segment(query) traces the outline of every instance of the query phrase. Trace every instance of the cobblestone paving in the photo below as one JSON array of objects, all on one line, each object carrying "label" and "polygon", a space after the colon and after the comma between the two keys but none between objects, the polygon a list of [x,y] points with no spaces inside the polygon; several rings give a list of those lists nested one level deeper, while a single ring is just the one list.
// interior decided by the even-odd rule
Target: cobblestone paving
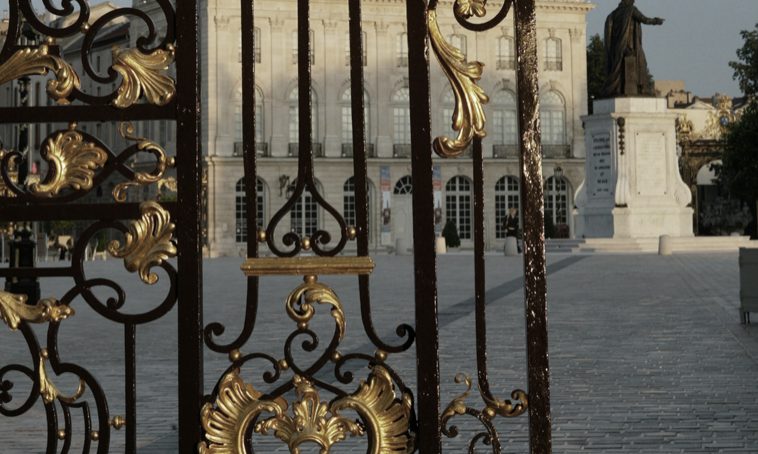
[{"label": "cobblestone paving", "polygon": [[[736,253],[661,257],[653,255],[549,256],[549,309],[554,453],[598,452],[609,453],[758,453],[758,332],[755,326],[740,326],[737,308],[739,285]],[[161,320],[138,328],[138,424],[140,453],[176,453],[176,313],[175,309]],[[488,320],[490,374],[494,392],[505,399],[513,388],[525,387],[524,332],[520,258],[487,256]],[[463,390],[452,381],[458,371],[475,375],[471,255],[445,255],[439,259],[442,391],[444,404]],[[63,324],[59,333],[62,359],[85,366],[103,384],[112,414],[123,414],[123,328],[104,320],[82,301],[76,301],[77,315]],[[413,321],[411,257],[378,256],[372,287],[373,316],[377,332],[386,343],[400,343],[394,327]],[[217,341],[230,342],[239,334],[243,323],[245,283],[238,269],[242,259],[218,259],[205,262],[205,323],[222,322],[227,330]],[[262,280],[259,316],[255,333],[243,352],[263,351],[281,358],[283,341],[295,327],[283,312],[283,298],[300,282],[295,278],[269,278]],[[0,417],[0,444],[2,453],[44,453],[46,420],[40,403],[26,415],[18,418]],[[87,264],[88,276],[113,278],[123,284],[129,298],[123,310],[133,314],[153,307],[165,292],[165,282],[145,288],[135,276],[122,271],[121,262],[112,260]],[[323,277],[337,292],[345,306],[349,331],[339,351],[373,353],[360,322],[356,278]],[[510,420],[497,419],[505,453],[527,453],[526,416]],[[0,367],[16,362],[31,366],[23,337],[0,327]],[[411,388],[415,388],[415,357],[412,351],[390,356],[390,363]],[[228,363],[222,355],[206,351],[205,384],[209,392]],[[446,443],[446,452],[462,453],[477,427],[464,419],[458,421],[462,434]],[[321,310],[312,326],[326,340],[332,331],[328,312]],[[266,389],[261,377],[266,364],[253,362],[245,371],[245,378]],[[44,282],[44,296],[61,295],[70,285],[63,279]],[[29,387],[16,375],[13,405],[24,399]],[[75,381],[65,374],[55,380],[65,394],[75,389]],[[262,442],[256,452],[287,452],[279,443]],[[123,434],[114,432],[111,452],[123,452]],[[334,453],[362,452],[354,442],[341,445]],[[298,362],[305,364],[315,356],[296,350]],[[358,380],[367,374],[358,364],[353,369]],[[473,407],[483,406],[475,394],[468,399]],[[81,452],[81,439],[76,439],[71,452]],[[81,433],[81,422],[74,417],[74,433]],[[318,376],[334,382],[332,370]],[[351,392],[356,385],[342,386]]]}]

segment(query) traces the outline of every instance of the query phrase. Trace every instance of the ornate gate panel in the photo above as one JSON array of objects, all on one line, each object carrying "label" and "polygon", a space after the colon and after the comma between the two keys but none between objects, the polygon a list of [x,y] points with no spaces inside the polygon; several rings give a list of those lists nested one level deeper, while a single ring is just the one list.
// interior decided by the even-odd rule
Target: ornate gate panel
[{"label": "ornate gate panel", "polygon": [[[26,435],[50,453],[76,451],[105,453],[112,451],[117,432],[124,452],[137,453],[137,341],[141,327],[174,313],[176,305],[182,341],[178,344],[179,434],[181,452],[190,452],[200,435],[196,415],[201,403],[200,295],[199,186],[197,12],[194,0],[181,0],[175,9],[170,0],[155,0],[153,15],[140,8],[92,7],[84,0],[69,2],[11,0],[5,40],[0,55],[0,83],[19,93],[19,104],[0,108],[0,126],[17,126],[18,138],[5,136],[0,165],[0,222],[17,240],[9,268],[0,269],[7,286],[0,293],[0,317],[5,325],[2,337],[22,336],[28,347],[28,361],[16,364],[0,364],[0,412],[4,424],[42,407],[47,425],[47,438]],[[123,396],[106,394],[99,377],[81,365],[69,362],[63,345],[75,314],[92,310],[101,318],[87,329],[113,324],[123,329],[123,369]],[[31,233],[54,221],[66,233],[50,244],[61,260],[53,266],[35,266],[33,249],[22,250]],[[123,280],[117,282],[103,276],[84,262],[94,254],[123,261]],[[176,141],[149,135],[157,121],[164,127],[175,125]],[[68,279],[70,289],[60,294],[45,293],[50,278]],[[127,280],[141,280],[138,295],[125,291]],[[121,25],[128,16],[140,25],[127,34]],[[118,138],[111,140],[100,128],[117,128]],[[115,45],[102,48],[114,36],[124,38]],[[47,97],[38,89],[30,99],[32,86],[47,88]],[[109,409],[116,404],[126,412],[114,415]],[[3,441],[3,450],[12,451],[13,441]],[[40,238],[37,246],[45,251],[48,245]],[[102,342],[93,333],[92,344]],[[77,345],[88,352],[92,345]],[[140,402],[140,408],[149,407],[149,402]],[[42,283],[41,296],[35,280]],[[72,390],[62,384],[76,383]],[[177,152],[164,142],[173,142]]]},{"label": "ornate gate panel", "polygon": [[[495,395],[489,384],[485,304],[484,214],[482,140],[486,133],[483,107],[488,98],[478,84],[484,64],[466,61],[465,56],[444,39],[437,25],[438,1],[407,0],[407,24],[412,153],[415,326],[409,322],[396,327],[401,343],[386,343],[375,333],[369,284],[374,265],[369,253],[369,216],[361,28],[361,0],[346,0],[349,19],[353,168],[355,185],[356,225],[348,225],[339,211],[329,204],[314,180],[314,148],[312,144],[310,0],[297,0],[298,176],[286,201],[263,228],[253,214],[247,218],[247,232],[258,232],[247,244],[248,258],[243,267],[248,280],[243,330],[229,343],[218,342],[226,327],[214,321],[205,327],[205,344],[211,351],[228,356],[229,364],[216,383],[201,412],[204,437],[197,447],[201,453],[251,453],[276,440],[294,453],[307,444],[315,444],[324,453],[340,446],[372,453],[442,453],[443,437],[457,437],[454,419],[464,416],[474,417],[484,428],[469,441],[470,452],[483,443],[496,453],[503,451],[494,419],[516,417],[529,411],[531,453],[551,452],[547,349],[545,261],[538,103],[535,0],[506,1],[492,19],[473,23],[487,13],[484,0],[457,0],[452,10],[461,26],[476,32],[498,26],[514,6],[517,42],[522,192],[524,228],[525,299],[528,383],[527,391],[515,389],[507,399]],[[449,403],[440,401],[439,340],[442,335],[438,319],[433,186],[433,152],[445,160],[460,157],[469,146],[473,146],[474,186],[475,302],[476,326],[469,332],[476,337],[477,377],[481,402],[467,401],[473,383],[467,376],[457,377],[469,390]],[[247,213],[257,214],[255,133],[255,3],[242,1],[242,87],[243,151]],[[292,321],[292,330],[277,351],[259,351],[253,339],[259,308],[259,283],[271,276],[302,276],[285,299],[283,313]],[[428,49],[432,49],[449,80],[457,101],[452,121],[458,137],[432,138]],[[373,345],[372,351],[343,351],[346,330],[356,324],[346,318],[344,306],[326,275],[352,275],[358,280],[362,328]],[[339,225],[335,231],[277,233],[277,227],[306,192]],[[394,369],[392,355],[409,350],[416,343],[416,371]],[[312,324],[320,313],[332,319],[325,347]],[[297,350],[320,353],[308,364],[300,363]],[[357,243],[355,255],[344,249],[349,240]],[[347,371],[357,363],[365,365],[362,374]],[[416,374],[416,390],[406,385],[410,374]],[[259,245],[264,245],[272,257],[263,257]],[[355,448],[352,443],[360,439],[367,448]],[[266,365],[265,370],[255,369],[253,363]]]}]

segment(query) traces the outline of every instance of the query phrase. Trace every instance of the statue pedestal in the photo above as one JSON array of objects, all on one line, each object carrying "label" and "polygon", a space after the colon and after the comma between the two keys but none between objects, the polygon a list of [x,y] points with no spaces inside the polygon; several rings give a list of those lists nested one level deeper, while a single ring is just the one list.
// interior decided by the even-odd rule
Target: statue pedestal
[{"label": "statue pedestal", "polygon": [[615,98],[594,101],[594,115],[583,117],[587,152],[585,180],[576,197],[579,219],[576,236],[588,238],[656,238],[663,234],[678,237],[693,237],[693,210],[687,206],[691,201],[691,192],[680,177],[676,148],[675,114],[668,112],[665,98]]}]

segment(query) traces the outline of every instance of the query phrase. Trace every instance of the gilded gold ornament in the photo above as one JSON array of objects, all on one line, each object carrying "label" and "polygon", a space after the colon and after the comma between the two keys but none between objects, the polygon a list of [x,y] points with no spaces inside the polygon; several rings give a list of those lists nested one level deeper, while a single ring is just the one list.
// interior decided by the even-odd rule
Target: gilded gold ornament
[{"label": "gilded gold ornament", "polygon": [[68,98],[75,89],[80,89],[80,79],[72,67],[61,57],[50,53],[49,45],[43,44],[36,48],[26,48],[18,50],[0,65],[0,85],[24,76],[40,75],[44,76],[50,72],[54,72],[55,78],[48,81],[47,86],[48,94],[60,104],[68,104]]},{"label": "gilded gold ornament", "polygon": [[293,404],[293,417],[282,413],[256,424],[255,432],[265,435],[272,433],[278,438],[287,444],[292,454],[300,454],[299,446],[305,442],[313,442],[322,448],[321,452],[328,453],[332,445],[347,438],[348,435],[363,435],[363,427],[355,421],[333,413],[331,417],[327,416],[330,411],[328,403],[320,400],[318,392],[309,381],[299,376],[295,376],[293,380],[297,396],[299,400]]},{"label": "gilded gold ornament", "polygon": [[250,276],[277,275],[366,275],[371,274],[375,266],[373,261],[370,257],[362,256],[310,257],[284,257],[286,258],[272,257],[248,258],[244,263],[241,268],[245,275]]},{"label": "gilded gold ornament", "polygon": [[144,186],[157,183],[159,191],[162,188],[161,183],[174,191],[176,190],[176,180],[172,178],[173,184],[163,177],[167,169],[175,166],[175,159],[167,157],[166,151],[158,144],[145,138],[134,136],[135,129],[132,123],[124,122],[119,125],[119,133],[125,140],[136,142],[137,149],[141,152],[151,153],[156,159],[155,168],[150,172],[135,172],[133,180],[119,183],[114,188],[112,193],[114,198],[117,202],[125,202],[127,198],[127,192],[128,188],[136,186]]},{"label": "gilded gold ornament", "polygon": [[336,323],[338,330],[339,341],[343,339],[346,329],[346,325],[344,313],[342,305],[334,291],[327,286],[316,281],[315,276],[306,276],[305,282],[296,288],[288,297],[285,303],[288,316],[294,321],[303,329],[307,328],[308,324],[315,314],[314,303],[331,305],[332,307],[330,312]]},{"label": "gilded gold ornament", "polygon": [[30,184],[29,189],[33,194],[43,197],[53,197],[57,195],[63,190],[69,188],[78,191],[86,191],[92,188],[95,173],[99,168],[103,167],[108,159],[108,155],[105,150],[93,143],[84,141],[83,135],[76,130],[76,123],[71,123],[67,131],[58,133],[55,137],[47,139],[41,154],[48,164],[49,172],[43,181]]},{"label": "gilded gold ornament", "polygon": [[[4,179],[0,176],[0,198],[13,198],[17,196],[11,189],[6,186]],[[17,171],[13,170],[9,170],[8,175],[10,178],[11,182],[16,183],[17,181]],[[0,148],[0,161],[2,161],[6,154],[6,150]],[[14,162],[11,160],[11,169],[13,169]]]},{"label": "gilded gold ornament", "polygon": [[452,400],[441,414],[441,423],[442,427],[446,427],[449,420],[458,415],[462,415],[466,413],[467,406],[466,401],[471,392],[472,386],[471,378],[464,374],[460,373],[455,376],[455,383],[459,384],[463,384],[466,386],[466,390]]},{"label": "gilded gold ornament", "polygon": [[139,49],[133,48],[126,49],[114,48],[112,54],[114,64],[112,68],[121,75],[123,80],[113,104],[120,108],[126,108],[136,103],[143,94],[150,104],[162,106],[168,104],[174,97],[176,93],[175,80],[165,74],[175,58],[175,49],[171,44],[165,49],[158,49],[148,54],[142,53]]},{"label": "gilded gold ornament", "polygon": [[486,14],[486,0],[457,0],[455,3],[454,13],[458,16],[467,19],[473,16],[482,17]]},{"label": "gilded gold ornament", "polygon": [[[524,413],[528,407],[528,396],[523,390],[516,390],[511,393],[511,397],[517,401],[515,404],[509,400],[503,401],[489,397],[484,393],[480,391],[481,396],[487,406],[481,411],[484,418],[491,419],[498,415],[505,417],[516,417]],[[466,401],[471,392],[472,386],[472,381],[469,376],[461,373],[455,376],[455,383],[466,385],[466,390],[450,402],[442,413],[441,418],[442,427],[446,427],[449,421],[457,415],[462,415],[466,413],[468,407]]]},{"label": "gilded gold ornament", "polygon": [[[434,151],[441,157],[456,157],[461,156],[474,138],[482,138],[486,136],[485,126],[486,120],[483,107],[489,100],[483,89],[476,84],[481,78],[484,65],[479,61],[467,62],[464,54],[458,49],[445,40],[437,22],[437,12],[434,8],[428,11],[428,32],[433,51],[443,71],[451,84],[455,98],[455,106],[452,119],[452,129],[458,132],[457,137],[453,139],[445,136],[441,136],[434,139],[433,146]],[[477,11],[475,4],[481,4],[483,9],[483,3],[472,0],[468,5],[472,13]]]},{"label": "gilded gold ornament", "polygon": [[253,386],[244,382],[240,376],[240,369],[234,369],[223,377],[219,387],[218,396],[213,404],[208,403],[203,406],[201,413],[201,423],[204,430],[206,441],[199,443],[198,448],[200,454],[245,454],[245,435],[249,426],[262,413],[283,414],[287,407],[287,403],[281,399],[271,401],[267,400],[261,400],[262,393],[258,392]]},{"label": "gilded gold ornament", "polygon": [[22,321],[39,324],[39,323],[58,322],[73,316],[75,313],[74,309],[53,299],[45,299],[41,300],[34,305],[27,305],[27,295],[19,295],[6,292],[0,290],[0,318],[14,331],[18,329]]},{"label": "gilded gold ornament", "polygon": [[86,387],[84,380],[80,379],[79,382],[78,387],[74,394],[70,396],[63,396],[57,387],[49,377],[46,368],[46,362],[48,355],[46,350],[42,349],[40,353],[39,364],[39,391],[43,401],[47,404],[53,403],[56,399],[64,403],[71,404],[75,403],[84,394]]},{"label": "gilded gold ornament", "polygon": [[159,203],[152,201],[147,201],[140,204],[141,217],[130,224],[129,231],[125,233],[125,243],[122,247],[118,240],[111,241],[108,246],[109,253],[116,258],[123,258],[126,269],[131,272],[138,272],[141,280],[150,286],[158,281],[158,274],[151,272],[153,267],[161,265],[164,261],[177,255],[177,249],[173,241],[173,233],[176,226],[171,222],[170,215]]}]

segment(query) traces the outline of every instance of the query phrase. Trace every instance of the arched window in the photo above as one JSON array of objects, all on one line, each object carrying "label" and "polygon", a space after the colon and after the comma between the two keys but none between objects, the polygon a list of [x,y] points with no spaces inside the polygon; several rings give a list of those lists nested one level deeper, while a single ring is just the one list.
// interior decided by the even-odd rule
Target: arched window
[{"label": "arched window", "polygon": [[[290,93],[288,98],[289,102],[289,135],[290,143],[299,143],[299,115],[298,92],[298,87],[295,87]],[[311,87],[311,122],[312,132],[311,137],[316,137],[318,134],[318,107],[317,98],[314,90]]]},{"label": "arched window", "polygon": [[[348,31],[345,40],[345,65],[348,66],[350,65],[351,51],[350,39],[350,35]],[[366,49],[367,37],[366,32],[361,32],[362,42],[362,64],[364,67],[367,66],[367,47]]]},{"label": "arched window", "polygon": [[404,32],[397,35],[396,40],[397,67],[408,67],[408,42],[407,33]]},{"label": "arched window", "polygon": [[515,94],[509,90],[503,89],[496,92],[493,96],[491,103],[493,111],[492,119],[493,123],[492,131],[494,144],[499,145],[516,145],[518,141],[517,122],[517,104]]},{"label": "arched window", "polygon": [[[264,105],[264,98],[262,90],[257,85],[255,88],[255,143],[261,143],[265,142],[264,137],[264,125],[265,115],[263,107]],[[242,88],[241,86],[236,90],[235,101],[235,142],[243,142],[243,126],[242,103]]]},{"label": "arched window", "polygon": [[291,231],[302,237],[305,236],[312,236],[318,229],[319,219],[318,206],[309,190],[306,188],[300,197],[295,203],[291,212]]},{"label": "arched window", "polygon": [[501,69],[510,70],[515,69],[514,39],[506,36],[502,36],[498,39],[497,56],[497,69]]},{"label": "arched window", "polygon": [[[297,64],[298,60],[298,30],[292,32],[292,60],[293,64]],[[315,47],[315,35],[313,30],[309,30],[310,50],[309,60],[311,65],[315,65],[315,53],[314,49]]]},{"label": "arched window", "polygon": [[465,177],[461,176],[457,176],[449,180],[445,187],[446,195],[446,216],[448,221],[451,221],[456,225],[460,239],[472,239],[471,190],[471,182]]},{"label": "arched window", "polygon": [[562,71],[563,67],[562,62],[562,43],[560,39],[556,38],[548,38],[546,41],[546,53],[545,70],[550,71]]},{"label": "arched window", "polygon": [[568,224],[568,205],[569,199],[568,184],[565,178],[561,177],[549,177],[545,183],[545,217],[551,217],[554,225],[564,224]]},{"label": "arched window", "polygon": [[394,194],[402,195],[405,194],[412,194],[413,190],[412,177],[408,175],[400,178],[396,183],[394,187]]},{"label": "arched window", "polygon": [[545,145],[563,145],[566,143],[565,124],[565,105],[562,97],[557,91],[549,91],[540,98],[541,110],[540,114],[542,129],[542,140]]},{"label": "arched window", "polygon": [[[235,238],[238,243],[246,242],[248,238],[247,223],[247,203],[245,179],[242,178],[236,182],[235,191],[235,217],[236,221]],[[256,179],[257,203],[256,223],[259,228],[265,228],[266,223],[265,214],[265,183],[259,178]]]},{"label": "arched window", "polygon": [[[342,130],[342,144],[352,144],[353,140],[351,93],[351,88],[349,85],[343,92],[340,98],[341,108]],[[368,95],[364,90],[364,120],[366,137],[370,136],[369,109],[369,99]]]},{"label": "arched window", "polygon": [[392,94],[393,114],[394,141],[396,145],[401,145],[410,144],[411,142],[409,95],[409,91],[408,87],[400,87]]},{"label": "arched window", "polygon": [[504,227],[504,222],[510,208],[520,209],[520,202],[519,183],[517,178],[512,176],[504,176],[498,180],[495,186],[495,223],[496,239],[502,239],[506,237],[506,233]]},{"label": "arched window", "polygon": [[460,50],[464,56],[464,59],[467,55],[467,36],[460,34],[453,34],[449,36],[449,41],[452,46]]}]

